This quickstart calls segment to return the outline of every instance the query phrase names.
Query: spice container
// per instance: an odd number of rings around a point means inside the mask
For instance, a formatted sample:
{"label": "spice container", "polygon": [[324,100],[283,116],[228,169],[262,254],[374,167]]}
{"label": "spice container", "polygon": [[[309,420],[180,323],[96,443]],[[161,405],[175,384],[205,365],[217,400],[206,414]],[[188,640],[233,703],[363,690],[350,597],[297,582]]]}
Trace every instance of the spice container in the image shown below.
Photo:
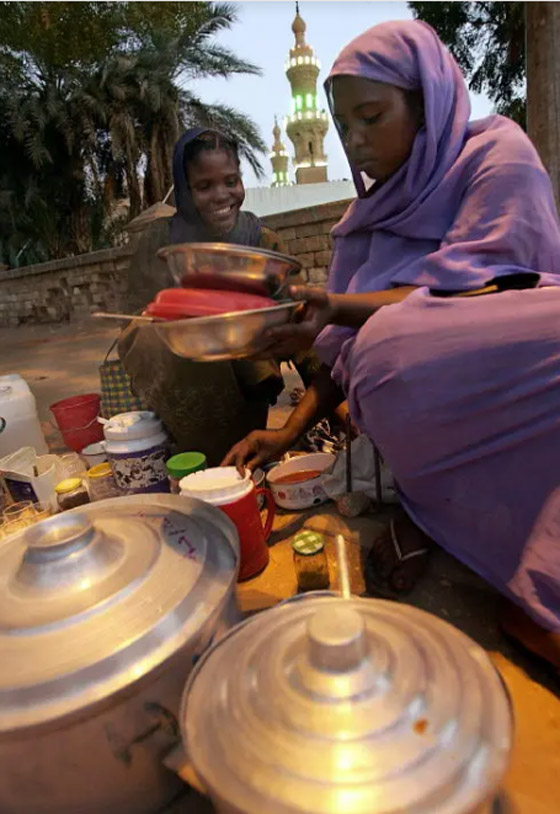
{"label": "spice container", "polygon": [[92,501],[97,501],[120,496],[120,492],[114,479],[110,464],[106,462],[92,467],[87,473],[90,496]]}
{"label": "spice container", "polygon": [[195,472],[205,470],[207,465],[206,457],[203,453],[197,452],[184,452],[176,455],[170,458],[166,463],[170,486],[171,493],[176,494],[180,494],[180,488],[179,484],[181,479]]}
{"label": "spice container", "polygon": [[60,511],[64,511],[75,508],[79,506],[84,505],[90,502],[90,498],[86,487],[80,478],[69,478],[62,481],[54,488],[57,495],[57,500]]}
{"label": "spice container", "polygon": [[309,529],[304,529],[295,535],[292,544],[294,555],[294,565],[296,573],[298,586],[298,592],[315,591],[327,589],[330,584],[329,572],[323,535]]}

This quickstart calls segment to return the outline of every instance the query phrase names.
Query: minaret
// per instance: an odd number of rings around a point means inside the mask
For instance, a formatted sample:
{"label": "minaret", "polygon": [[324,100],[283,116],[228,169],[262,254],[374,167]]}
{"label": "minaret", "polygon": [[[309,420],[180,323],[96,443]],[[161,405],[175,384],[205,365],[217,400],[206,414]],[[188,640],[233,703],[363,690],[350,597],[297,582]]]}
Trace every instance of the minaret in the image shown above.
{"label": "minaret", "polygon": [[314,183],[327,181],[327,158],[324,151],[324,139],[329,126],[326,111],[318,109],[317,80],[320,69],[320,62],[315,58],[313,50],[305,41],[306,25],[299,13],[299,5],[296,1],[296,14],[292,27],[295,38],[295,47],[290,50],[290,57],[286,65],[286,74],[291,86],[292,96],[292,107],[291,114],[287,119],[287,133],[294,146],[295,156],[296,182],[299,184]]}
{"label": "minaret", "polygon": [[286,186],[289,182],[288,175],[288,154],[281,140],[281,131],[275,116],[275,124],[273,130],[274,141],[270,158],[273,170],[273,178],[272,187]]}

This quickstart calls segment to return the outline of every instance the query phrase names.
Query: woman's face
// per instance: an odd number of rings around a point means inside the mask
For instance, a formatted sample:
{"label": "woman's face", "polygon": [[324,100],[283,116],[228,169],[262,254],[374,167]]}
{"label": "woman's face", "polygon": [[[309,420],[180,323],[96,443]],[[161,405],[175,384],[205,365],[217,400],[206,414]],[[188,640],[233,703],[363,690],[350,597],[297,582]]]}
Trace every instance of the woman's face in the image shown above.
{"label": "woman's face", "polygon": [[413,110],[405,92],[394,86],[353,76],[336,76],[332,82],[333,114],[341,135],[350,162],[374,181],[384,182],[394,174],[407,160],[411,152],[415,137],[421,123],[421,110]]}
{"label": "woman's face", "polygon": [[203,150],[187,166],[187,179],[195,207],[210,232],[217,237],[228,234],[234,227],[245,196],[245,192],[236,160],[230,152],[222,149]]}

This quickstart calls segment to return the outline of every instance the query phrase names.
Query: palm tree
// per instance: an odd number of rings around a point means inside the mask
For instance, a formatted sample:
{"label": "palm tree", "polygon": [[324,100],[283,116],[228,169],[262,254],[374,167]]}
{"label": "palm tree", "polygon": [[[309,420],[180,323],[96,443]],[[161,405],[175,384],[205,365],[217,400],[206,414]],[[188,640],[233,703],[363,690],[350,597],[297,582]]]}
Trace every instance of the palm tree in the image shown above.
{"label": "palm tree", "polygon": [[[162,199],[172,182],[171,165],[173,146],[180,132],[188,127],[198,125],[217,128],[239,141],[241,157],[245,157],[259,178],[263,176],[263,169],[258,157],[266,148],[255,125],[250,118],[227,106],[206,104],[190,90],[189,85],[194,80],[209,76],[230,76],[236,73],[260,74],[260,70],[252,64],[239,59],[228,50],[217,45],[212,38],[222,30],[232,25],[237,17],[232,4],[202,4],[196,27],[189,26],[174,36],[158,30],[133,53],[119,54],[103,67],[102,76],[93,78],[92,85],[102,93],[109,92],[103,105],[108,113],[107,122],[113,121],[116,127],[109,126],[115,143],[114,161],[122,160],[127,148],[132,159],[125,159],[127,177],[129,181],[130,213],[133,218],[137,213],[140,192],[130,174],[137,170],[141,161],[145,163],[143,197],[143,206],[148,206]],[[111,117],[116,95],[116,118]]]}
{"label": "palm tree", "polygon": [[[217,44],[214,37],[237,21],[235,7],[229,3],[14,3],[0,3],[0,111],[11,140],[19,145],[18,164],[3,172],[6,162],[0,159],[0,229],[9,210],[24,212],[33,199],[38,218],[31,223],[23,215],[17,231],[24,240],[28,235],[50,258],[91,250],[107,241],[99,211],[102,206],[108,214],[116,199],[127,193],[131,217],[162,197],[171,184],[171,157],[174,143],[181,129],[196,124],[219,128],[237,139],[242,153],[258,174],[263,172],[257,156],[266,148],[253,121],[227,106],[208,106],[189,89],[190,82],[201,77],[242,73],[260,74],[259,69]],[[80,29],[89,33],[87,43],[80,42]]]}

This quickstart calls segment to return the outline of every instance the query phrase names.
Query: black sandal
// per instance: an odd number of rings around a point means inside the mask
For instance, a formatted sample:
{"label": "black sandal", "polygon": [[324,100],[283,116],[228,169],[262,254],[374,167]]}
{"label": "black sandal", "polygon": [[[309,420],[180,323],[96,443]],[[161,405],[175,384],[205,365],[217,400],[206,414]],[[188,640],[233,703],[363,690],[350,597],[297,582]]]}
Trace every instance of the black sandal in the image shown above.
{"label": "black sandal", "polygon": [[375,553],[373,548],[367,556],[364,571],[367,593],[380,594],[387,597],[394,598],[407,593],[414,587],[415,583],[409,587],[401,589],[396,588],[392,582],[394,572],[404,563],[415,558],[429,555],[430,547],[422,547],[403,554],[395,529],[395,518],[392,518],[387,529],[380,537],[389,532],[388,536],[394,551],[396,562],[390,573],[387,577],[381,577],[375,561]]}

